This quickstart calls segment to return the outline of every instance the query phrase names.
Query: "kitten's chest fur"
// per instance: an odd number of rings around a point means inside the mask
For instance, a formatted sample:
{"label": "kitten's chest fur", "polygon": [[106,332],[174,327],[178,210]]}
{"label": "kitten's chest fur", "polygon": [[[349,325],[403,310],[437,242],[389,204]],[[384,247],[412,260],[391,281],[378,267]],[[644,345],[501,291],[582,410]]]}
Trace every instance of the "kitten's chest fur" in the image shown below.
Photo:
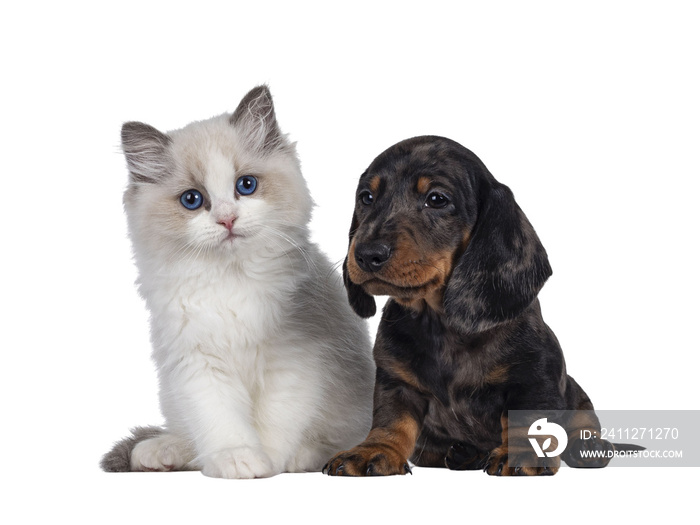
{"label": "kitten's chest fur", "polygon": [[140,288],[151,312],[152,336],[154,347],[154,358],[159,366],[169,368],[185,361],[193,354],[202,353],[218,360],[222,366],[241,367],[253,366],[252,360],[259,360],[265,347],[277,338],[288,302],[295,285],[288,269],[282,273],[279,261],[268,261],[244,264],[221,261],[208,261],[171,268],[143,278]]}

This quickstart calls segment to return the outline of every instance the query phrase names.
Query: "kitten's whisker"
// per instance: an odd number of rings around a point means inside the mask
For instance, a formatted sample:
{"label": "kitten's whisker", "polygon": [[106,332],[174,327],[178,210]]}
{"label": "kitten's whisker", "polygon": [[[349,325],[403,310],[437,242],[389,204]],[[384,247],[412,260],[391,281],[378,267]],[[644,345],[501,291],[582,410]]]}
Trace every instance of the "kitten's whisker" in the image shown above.
{"label": "kitten's whisker", "polygon": [[179,259],[180,260],[184,260],[186,255],[191,256],[193,249],[197,244],[197,240],[191,240],[169,254],[168,262],[172,263]]}
{"label": "kitten's whisker", "polygon": [[[272,237],[269,235],[264,235],[266,239],[270,240],[274,239],[276,240],[275,244],[282,250],[285,256],[289,259],[291,264],[290,251],[297,250],[302,256],[307,264],[307,266],[311,267],[309,260],[304,250],[295,243],[289,238],[282,235],[279,231],[269,228],[264,233],[273,235],[276,237]],[[285,249],[283,244],[279,244],[279,240],[285,241],[289,245],[293,248],[293,250]],[[260,233],[263,234],[262,230]]]}
{"label": "kitten's whisker", "polygon": [[286,241],[300,253],[305,260],[309,269],[317,270],[318,269],[314,261],[310,257],[306,250],[302,247],[290,237],[283,232],[272,227],[268,227],[267,230],[269,232],[279,236],[282,239]]}
{"label": "kitten's whisker", "polygon": [[289,260],[290,266],[294,266],[292,260],[289,254],[289,250],[285,250],[283,246],[278,242],[276,238],[270,236],[259,230],[258,235],[268,242],[274,243],[282,252],[287,258]]}
{"label": "kitten's whisker", "polygon": [[333,264],[330,270],[329,274],[333,272],[337,272],[342,266],[345,260],[345,258],[343,258]]}

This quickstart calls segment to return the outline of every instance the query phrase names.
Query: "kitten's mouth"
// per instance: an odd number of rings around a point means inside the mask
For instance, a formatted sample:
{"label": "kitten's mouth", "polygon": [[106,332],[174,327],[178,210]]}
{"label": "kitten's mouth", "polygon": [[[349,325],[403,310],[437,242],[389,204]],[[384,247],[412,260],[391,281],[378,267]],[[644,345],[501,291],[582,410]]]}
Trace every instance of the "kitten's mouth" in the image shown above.
{"label": "kitten's mouth", "polygon": [[221,240],[222,244],[224,244],[233,243],[235,239],[243,238],[244,236],[240,234],[235,232],[229,231],[227,235]]}

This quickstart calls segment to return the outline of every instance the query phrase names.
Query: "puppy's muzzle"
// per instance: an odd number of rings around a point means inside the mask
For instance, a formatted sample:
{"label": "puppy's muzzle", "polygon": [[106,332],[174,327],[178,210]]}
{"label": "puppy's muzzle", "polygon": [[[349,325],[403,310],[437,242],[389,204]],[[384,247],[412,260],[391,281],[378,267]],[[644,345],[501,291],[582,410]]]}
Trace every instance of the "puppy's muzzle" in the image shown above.
{"label": "puppy's muzzle", "polygon": [[356,245],[354,254],[356,263],[363,271],[371,273],[379,271],[390,258],[392,253],[391,247],[382,243],[361,243]]}

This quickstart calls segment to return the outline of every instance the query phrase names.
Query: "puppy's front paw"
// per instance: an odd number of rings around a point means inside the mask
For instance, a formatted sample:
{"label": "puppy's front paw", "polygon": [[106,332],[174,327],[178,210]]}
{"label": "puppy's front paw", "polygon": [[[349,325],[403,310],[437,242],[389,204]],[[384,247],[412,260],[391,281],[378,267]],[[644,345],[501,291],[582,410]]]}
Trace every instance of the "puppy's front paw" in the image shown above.
{"label": "puppy's front paw", "polygon": [[507,447],[499,447],[493,451],[489,457],[487,464],[484,470],[490,475],[501,476],[543,476],[554,475],[559,469],[561,463],[560,458],[556,457],[538,458],[534,453],[524,452],[509,455]]}
{"label": "puppy's front paw", "polygon": [[367,476],[400,475],[411,473],[411,469],[406,459],[401,456],[398,452],[388,445],[380,444],[360,445],[337,455],[328,462],[323,468],[323,472],[332,476]]}
{"label": "puppy's front paw", "polygon": [[569,442],[566,450],[561,458],[571,467],[578,468],[601,468],[607,466],[611,459],[614,448],[613,444],[603,439],[593,437],[585,440],[578,438]]}
{"label": "puppy's front paw", "polygon": [[206,476],[211,477],[233,479],[247,479],[269,477],[279,473],[274,467],[272,462],[268,455],[262,450],[258,448],[246,447],[237,447],[222,450],[205,457],[203,463],[202,473]]}

